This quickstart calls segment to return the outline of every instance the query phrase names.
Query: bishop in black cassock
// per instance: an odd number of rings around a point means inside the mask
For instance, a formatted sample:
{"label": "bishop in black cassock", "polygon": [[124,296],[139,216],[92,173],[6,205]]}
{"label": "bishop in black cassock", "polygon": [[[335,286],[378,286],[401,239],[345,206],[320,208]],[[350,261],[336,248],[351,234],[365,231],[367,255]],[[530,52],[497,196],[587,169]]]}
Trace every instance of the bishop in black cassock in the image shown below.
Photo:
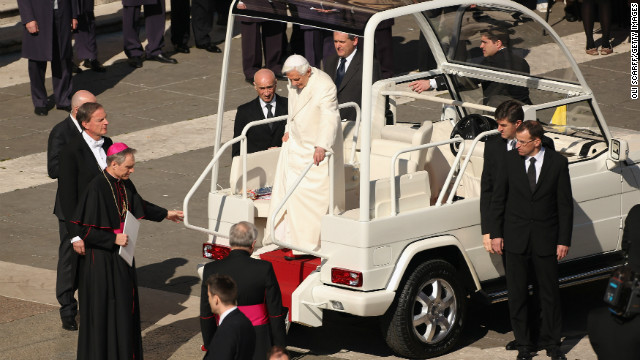
{"label": "bishop in black cassock", "polygon": [[107,168],[90,182],[76,209],[71,222],[76,224],[76,233],[83,241],[85,255],[79,265],[80,278],[79,282],[80,326],[77,359],[143,359],[140,320],[140,314],[135,259],[131,267],[118,253],[120,246],[128,246],[128,236],[122,233],[127,210],[139,219],[145,219],[159,222],[166,218],[176,222],[182,220],[182,211],[168,211],[141,198],[129,177],[135,164],[134,151],[121,142],[111,145],[107,153]]}

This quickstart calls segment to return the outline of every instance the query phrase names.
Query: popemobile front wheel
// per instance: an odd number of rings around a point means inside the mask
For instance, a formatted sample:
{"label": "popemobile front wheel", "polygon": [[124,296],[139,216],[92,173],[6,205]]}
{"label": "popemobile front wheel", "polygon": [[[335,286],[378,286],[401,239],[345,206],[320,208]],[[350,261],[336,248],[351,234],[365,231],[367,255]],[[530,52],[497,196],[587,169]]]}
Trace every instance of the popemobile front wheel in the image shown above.
{"label": "popemobile front wheel", "polygon": [[451,350],[458,341],[461,335],[466,306],[466,297],[456,273],[456,269],[446,261],[440,260],[433,260],[422,264],[413,272],[400,291],[398,298],[384,316],[382,320],[383,332],[387,343],[390,348],[400,355],[411,358],[429,358],[441,355]]}

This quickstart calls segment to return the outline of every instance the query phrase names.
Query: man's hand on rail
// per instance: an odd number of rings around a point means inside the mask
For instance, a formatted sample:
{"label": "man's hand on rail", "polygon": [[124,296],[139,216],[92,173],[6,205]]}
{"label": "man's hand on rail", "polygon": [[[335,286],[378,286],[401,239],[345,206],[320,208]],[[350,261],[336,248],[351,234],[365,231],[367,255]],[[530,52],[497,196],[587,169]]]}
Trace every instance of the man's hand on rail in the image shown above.
{"label": "man's hand on rail", "polygon": [[313,156],[314,164],[317,166],[320,162],[324,160],[326,151],[323,148],[319,147],[315,147],[315,151]]}
{"label": "man's hand on rail", "polygon": [[431,89],[430,81],[428,80],[417,80],[410,83],[409,82],[409,86],[413,92],[422,93],[423,91],[427,91]]}

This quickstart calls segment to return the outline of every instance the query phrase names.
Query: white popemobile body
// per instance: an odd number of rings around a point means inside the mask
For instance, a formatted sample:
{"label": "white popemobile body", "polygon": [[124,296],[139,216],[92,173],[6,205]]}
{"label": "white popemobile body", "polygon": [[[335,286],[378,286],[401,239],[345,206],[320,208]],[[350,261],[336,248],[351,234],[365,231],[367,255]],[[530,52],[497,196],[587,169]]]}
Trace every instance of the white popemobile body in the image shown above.
{"label": "white popemobile body", "polygon": [[[263,247],[262,257],[274,262],[291,321],[311,326],[322,326],[323,311],[336,311],[361,316],[380,316],[387,344],[400,355],[418,358],[433,357],[450,350],[460,337],[468,297],[480,296],[492,302],[507,300],[502,259],[485,251],[480,230],[479,187],[483,163],[483,140],[498,131],[475,131],[473,113],[492,118],[494,107],[485,105],[480,81],[490,81],[528,88],[533,105],[525,106],[525,120],[536,119],[544,124],[546,135],[554,140],[556,150],[569,159],[575,208],[573,238],[569,255],[560,265],[562,287],[602,278],[624,261],[621,251],[622,224],[630,208],[640,202],[640,136],[632,131],[608,128],[596,101],[571,54],[553,29],[533,12],[511,1],[470,1],[438,0],[413,3],[395,0],[378,3],[323,2],[310,0],[286,1],[289,10],[284,14],[264,0],[247,0],[239,10],[234,1],[230,15],[223,62],[214,157],[184,200],[185,226],[210,234],[207,256],[223,255],[230,225],[243,220],[255,223],[263,234],[270,207],[274,210],[286,203],[270,204],[268,199],[250,199],[246,191],[272,185],[279,149],[273,149],[247,155],[244,135],[222,144],[221,138],[233,19],[239,15],[289,22],[358,34],[369,40],[380,22],[390,18],[424,35],[423,49],[431,51],[436,66],[428,71],[414,72],[372,83],[373,41],[364,41],[364,64],[361,109],[352,103],[341,106],[355,106],[360,114],[358,122],[343,122],[346,212],[325,214],[321,222],[321,248],[316,251],[294,247],[273,238],[278,246],[303,251],[318,258],[311,262],[286,262]],[[479,45],[482,30],[502,28],[510,33],[511,51],[529,62],[529,74],[484,65]],[[195,191],[210,173],[213,179],[208,197],[208,227],[200,227],[190,224],[188,206]],[[228,188],[219,189],[219,160],[235,142],[241,142],[241,155],[233,160]],[[445,80],[446,88],[419,94],[409,90],[409,81],[437,77]],[[275,121],[282,117],[253,122],[244,128]],[[305,274],[297,279],[283,279],[294,271]]]}

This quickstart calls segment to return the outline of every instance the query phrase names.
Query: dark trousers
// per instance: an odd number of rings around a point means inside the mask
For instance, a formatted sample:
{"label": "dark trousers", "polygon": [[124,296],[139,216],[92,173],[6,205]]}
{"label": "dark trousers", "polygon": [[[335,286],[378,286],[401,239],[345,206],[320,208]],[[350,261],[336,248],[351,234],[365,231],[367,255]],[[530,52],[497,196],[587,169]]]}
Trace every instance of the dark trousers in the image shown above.
{"label": "dark trousers", "polygon": [[376,29],[374,38],[375,44],[375,55],[380,65],[381,74],[383,79],[393,77],[394,73],[393,51],[392,28],[390,25],[389,27]]}
{"label": "dark trousers", "polygon": [[[165,4],[164,0],[158,0],[156,4],[152,5],[144,5],[144,9],[145,27],[148,43],[146,47],[146,52],[147,58],[161,54],[164,44],[165,16]],[[128,57],[141,56],[145,53],[143,50],[139,37],[140,25],[138,20],[141,12],[141,6],[123,6],[123,36],[125,53]]]}
{"label": "dark trousers", "polygon": [[506,273],[508,296],[508,301],[511,323],[517,343],[522,347],[530,347],[534,345],[532,339],[532,330],[535,326],[531,317],[532,312],[530,307],[535,306],[529,296],[528,283],[527,278],[532,266],[537,286],[541,318],[538,341],[538,347],[547,349],[560,347],[562,321],[558,275],[558,264],[556,255],[548,256],[538,256],[528,251],[523,254],[507,252],[506,259]]}
{"label": "dark trousers", "polygon": [[276,74],[280,74],[282,69],[283,59],[284,38],[283,33],[286,29],[286,25],[278,22],[264,21],[266,22],[241,22],[242,46],[242,57],[243,71],[246,79],[253,79],[254,74],[262,68],[263,49],[264,49],[265,67],[271,70]]}
{"label": "dark trousers", "polygon": [[79,259],[79,255],[74,251],[64,221],[59,220],[59,226],[60,242],[57,268],[56,289],[56,297],[61,306],[60,309],[60,316],[63,317],[71,316],[75,317],[77,313],[77,303],[74,294],[78,287],[78,275],[77,271]]}
{"label": "dark trousers", "polygon": [[211,43],[211,39],[209,35],[213,28],[213,22],[215,9],[213,0],[192,0],[191,11],[192,25],[195,43],[199,47],[204,47]]}
{"label": "dark trousers", "polygon": [[95,29],[95,16],[93,11],[88,11],[79,15],[78,20],[77,32],[74,36],[75,41],[74,48],[77,59],[81,60],[88,59],[97,59],[98,54],[97,49]]}
{"label": "dark trousers", "polygon": [[171,42],[175,45],[187,46],[190,38],[190,0],[171,0]]}
{"label": "dark trousers", "polygon": [[335,48],[333,44],[333,35],[331,31],[302,27],[305,48],[304,51],[304,56],[312,67],[321,68],[321,61],[336,53],[335,52]]}
{"label": "dark trousers", "polygon": [[[53,90],[56,104],[58,106],[67,106],[71,105],[72,87],[71,58],[63,58],[60,52],[60,45],[58,41],[61,31],[69,31],[68,24],[61,24],[61,14],[54,10],[54,16],[52,56],[51,62]],[[28,60],[28,71],[30,79],[30,85],[32,101],[35,107],[47,107],[47,94],[45,86],[45,74],[47,66],[47,61]]]}

